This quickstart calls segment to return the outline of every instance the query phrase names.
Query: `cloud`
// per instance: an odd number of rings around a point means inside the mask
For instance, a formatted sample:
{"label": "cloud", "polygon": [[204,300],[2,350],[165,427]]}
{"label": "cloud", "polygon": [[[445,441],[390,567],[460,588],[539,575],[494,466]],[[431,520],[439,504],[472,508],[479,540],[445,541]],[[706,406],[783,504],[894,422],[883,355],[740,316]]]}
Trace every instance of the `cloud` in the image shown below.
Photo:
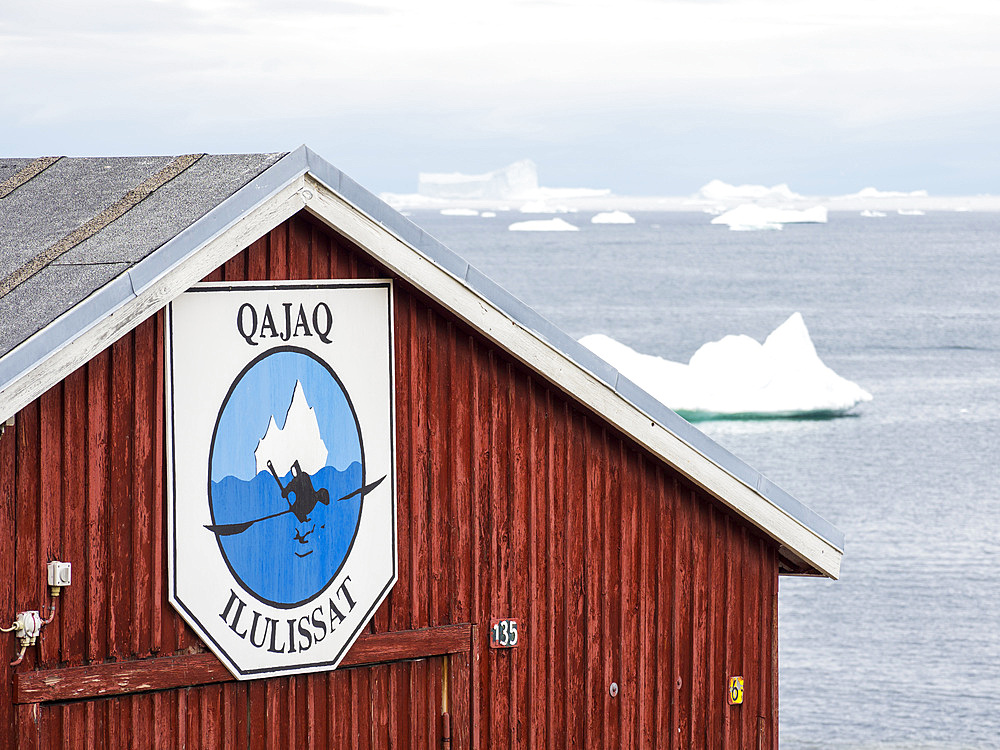
{"label": "cloud", "polygon": [[[114,142],[148,143],[147,151],[162,152],[165,139],[206,143],[247,140],[246,133],[290,133],[291,146],[305,140],[304,134],[339,128],[382,133],[389,143],[405,134],[496,142],[590,144],[631,130],[664,134],[699,124],[669,121],[699,111],[703,123],[803,119],[847,132],[868,131],[934,116],[943,108],[955,115],[1000,111],[1000,44],[1000,4],[978,0],[888,2],[841,0],[836,4],[778,0],[620,0],[503,0],[489,4],[452,0],[390,0],[324,3],[217,0],[102,0],[84,4],[59,0],[45,4],[14,4],[0,20],[0,66],[17,74],[6,77],[0,105],[9,149],[37,141],[40,127],[85,151]],[[665,120],[648,128],[643,117]]]}
{"label": "cloud", "polygon": [[1,61],[27,71],[22,91],[42,88],[84,110],[107,102],[87,100],[87,88],[122,93],[136,108],[154,110],[196,88],[213,91],[201,105],[220,112],[238,100],[262,101],[293,92],[301,105],[319,113],[386,100],[518,111],[531,103],[532,111],[560,110],[569,103],[629,106],[649,97],[670,98],[690,105],[711,101],[736,108],[754,104],[821,111],[837,108],[847,118],[861,101],[869,119],[880,115],[872,96],[910,104],[881,107],[883,114],[936,108],[932,94],[945,91],[954,107],[999,96],[973,80],[995,80],[1000,68],[1000,14],[990,6],[970,0],[951,2],[947,15],[929,3],[910,5],[845,0],[836,6],[759,0],[702,3],[629,0],[611,6],[604,2],[479,4],[446,0],[336,3],[194,2],[104,2],[93,4],[67,2],[16,8],[0,24]]}

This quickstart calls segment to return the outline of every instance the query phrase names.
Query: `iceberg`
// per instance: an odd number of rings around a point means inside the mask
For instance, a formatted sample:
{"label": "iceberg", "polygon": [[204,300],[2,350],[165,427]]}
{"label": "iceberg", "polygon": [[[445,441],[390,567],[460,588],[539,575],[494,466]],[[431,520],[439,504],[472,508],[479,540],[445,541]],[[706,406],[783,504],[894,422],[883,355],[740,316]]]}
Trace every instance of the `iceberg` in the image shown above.
{"label": "iceberg", "polygon": [[509,231],[546,231],[550,232],[559,231],[579,231],[578,227],[567,222],[560,218],[554,218],[543,220],[534,220],[512,223],[508,228]]}
{"label": "iceberg", "polygon": [[918,209],[898,209],[897,211],[898,215],[909,216],[920,216],[925,215],[925,211]]}
{"label": "iceberg", "polygon": [[474,209],[458,208],[447,208],[441,210],[440,214],[444,216],[479,216],[479,211]]}
{"label": "iceberg", "polygon": [[632,224],[636,223],[635,218],[623,211],[617,210],[612,211],[598,213],[591,218],[591,223],[596,224]]}
{"label": "iceberg", "polygon": [[825,206],[817,206],[804,210],[784,209],[758,206],[751,204],[745,204],[713,218],[710,223],[727,225],[733,230],[780,229],[783,225],[793,223],[827,223],[828,217],[828,212]]}
{"label": "iceberg", "polygon": [[656,399],[688,419],[826,417],[847,414],[859,404],[871,400],[872,396],[858,385],[838,375],[819,359],[800,312],[796,312],[770,334],[762,344],[747,335],[730,335],[700,347],[686,365],[639,352],[602,334],[591,334],[580,339],[581,344],[606,361]]}
{"label": "iceberg", "polygon": [[868,218],[877,218],[886,217],[887,215],[885,212],[876,210],[867,209],[860,211],[860,216]]}
{"label": "iceberg", "polygon": [[834,199],[877,198],[877,199],[888,198],[907,198],[912,197],[925,198],[929,196],[928,191],[924,190],[917,190],[909,192],[893,191],[882,191],[872,187],[867,187],[856,193],[840,196]]}
{"label": "iceberg", "polygon": [[[608,189],[574,188],[553,188],[540,186],[536,164],[527,158],[504,167],[484,174],[444,173],[419,173],[416,195],[383,194],[383,198],[395,206],[432,207],[444,203],[459,204],[450,207],[460,208],[462,203],[477,201],[489,204],[508,201],[530,201],[543,202],[553,200],[561,201],[606,196],[611,193]],[[541,212],[555,213],[558,209],[545,208]]]}
{"label": "iceberg", "polygon": [[783,183],[772,187],[768,187],[761,185],[744,185],[734,186],[717,179],[715,179],[700,188],[694,197],[703,200],[719,202],[772,201],[788,201],[803,200],[802,196],[791,191],[788,185]]}
{"label": "iceberg", "polygon": [[298,461],[302,470],[312,475],[326,466],[328,450],[321,436],[315,411],[308,403],[301,383],[296,381],[283,426],[279,429],[273,414],[263,437],[259,441],[254,453],[257,473],[268,470],[268,461],[273,464],[278,476],[285,476],[291,469],[293,462]]}
{"label": "iceberg", "polygon": [[537,193],[539,188],[536,164],[530,160],[524,159],[500,169],[483,174],[473,175],[458,173],[418,173],[418,195],[433,198],[460,199],[506,199],[531,196]]}

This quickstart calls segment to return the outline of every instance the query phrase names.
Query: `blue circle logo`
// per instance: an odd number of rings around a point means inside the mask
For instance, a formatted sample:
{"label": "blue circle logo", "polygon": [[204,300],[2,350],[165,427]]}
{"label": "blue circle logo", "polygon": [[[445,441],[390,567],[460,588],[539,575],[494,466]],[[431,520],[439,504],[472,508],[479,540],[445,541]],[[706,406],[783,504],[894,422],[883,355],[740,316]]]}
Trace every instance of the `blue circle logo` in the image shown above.
{"label": "blue circle logo", "polygon": [[364,453],[359,422],[349,396],[333,369],[311,352],[295,347],[276,347],[248,363],[232,385],[218,415],[210,449],[208,494],[212,523],[205,528],[216,536],[223,556],[232,573],[247,592],[267,604],[283,609],[309,602],[330,585],[347,558],[357,534],[366,493],[378,483],[365,487]]}

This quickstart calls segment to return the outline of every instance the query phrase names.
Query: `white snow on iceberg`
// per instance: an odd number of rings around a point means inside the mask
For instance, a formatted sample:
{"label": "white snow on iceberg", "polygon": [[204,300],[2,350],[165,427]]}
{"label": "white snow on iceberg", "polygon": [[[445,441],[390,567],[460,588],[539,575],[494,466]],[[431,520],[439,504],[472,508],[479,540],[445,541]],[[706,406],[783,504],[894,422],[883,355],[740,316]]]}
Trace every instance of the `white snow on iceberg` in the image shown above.
{"label": "white snow on iceberg", "polygon": [[785,209],[759,206],[751,204],[744,204],[713,218],[710,223],[715,224],[727,225],[733,230],[780,229],[784,224],[799,223],[827,223],[828,217],[828,212],[825,206],[816,206],[805,210]]}
{"label": "white snow on iceberg", "polygon": [[638,352],[602,334],[586,335],[580,342],[658,400],[689,419],[832,416],[846,414],[860,403],[872,400],[872,396],[858,385],[839,376],[820,360],[800,314],[796,312],[768,336],[763,345],[747,335],[733,335],[702,345],[685,365]]}
{"label": "white snow on iceberg", "polygon": [[508,231],[526,231],[545,232],[568,231],[579,231],[578,227],[567,222],[559,217],[545,220],[534,220],[514,223],[508,226]]}
{"label": "white snow on iceberg", "polygon": [[591,219],[591,223],[596,224],[636,224],[635,218],[623,211],[617,210],[612,211],[596,213]]}
{"label": "white snow on iceberg", "polygon": [[287,475],[294,461],[298,460],[301,470],[313,475],[326,466],[328,450],[321,436],[315,411],[308,403],[301,383],[296,381],[291,401],[282,428],[278,427],[272,415],[265,433],[255,449],[256,468],[257,474],[268,469],[267,463],[271,461],[279,477]]}

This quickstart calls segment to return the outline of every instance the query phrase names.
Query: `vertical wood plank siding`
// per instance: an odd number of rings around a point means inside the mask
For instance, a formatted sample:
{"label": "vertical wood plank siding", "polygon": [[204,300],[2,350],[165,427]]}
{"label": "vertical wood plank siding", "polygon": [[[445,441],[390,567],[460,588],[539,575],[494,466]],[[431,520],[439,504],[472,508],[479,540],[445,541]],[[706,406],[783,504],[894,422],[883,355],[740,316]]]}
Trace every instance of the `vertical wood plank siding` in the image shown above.
{"label": "vertical wood plank siding", "polygon": [[[73,562],[73,584],[59,600],[59,614],[16,669],[7,664],[17,654],[13,636],[5,636],[0,679],[8,697],[0,702],[0,738],[4,747],[440,747],[443,672],[446,668],[454,748],[603,748],[777,748],[776,634],[777,560],[775,547],[729,512],[400,280],[395,281],[395,305],[399,582],[369,627],[375,633],[474,622],[475,645],[468,654],[243,683],[234,682],[65,703],[12,706],[10,673],[142,658],[155,670],[157,657],[205,650],[166,601],[163,387],[163,313],[148,320],[23,410],[0,442],[0,564],[13,573],[0,580],[0,617],[40,607],[46,596],[44,563],[53,557]],[[325,227],[300,214],[216,269],[207,280],[388,277],[368,257]],[[514,650],[488,649],[490,619],[517,617],[522,639]],[[733,674],[746,678],[745,704],[728,707],[725,681]]]}

